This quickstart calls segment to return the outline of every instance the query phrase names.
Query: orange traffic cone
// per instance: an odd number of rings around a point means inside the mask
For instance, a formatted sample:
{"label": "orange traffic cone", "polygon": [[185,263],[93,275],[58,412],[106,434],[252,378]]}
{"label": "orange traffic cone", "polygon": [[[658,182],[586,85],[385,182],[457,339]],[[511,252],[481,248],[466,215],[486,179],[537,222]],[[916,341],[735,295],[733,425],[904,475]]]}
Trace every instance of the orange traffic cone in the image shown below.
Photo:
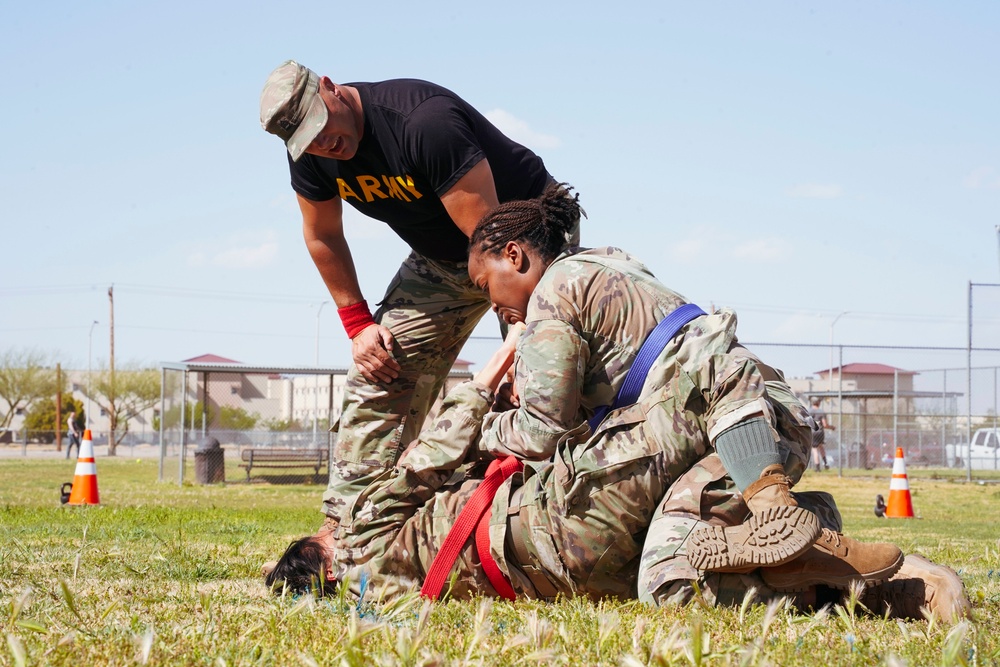
{"label": "orange traffic cone", "polygon": [[885,516],[893,518],[913,518],[914,514],[905,466],[905,461],[902,447],[897,447],[892,472],[889,497]]}
{"label": "orange traffic cone", "polygon": [[80,446],[78,459],[68,505],[99,505],[99,499],[95,460],[92,440],[91,429],[86,429]]}

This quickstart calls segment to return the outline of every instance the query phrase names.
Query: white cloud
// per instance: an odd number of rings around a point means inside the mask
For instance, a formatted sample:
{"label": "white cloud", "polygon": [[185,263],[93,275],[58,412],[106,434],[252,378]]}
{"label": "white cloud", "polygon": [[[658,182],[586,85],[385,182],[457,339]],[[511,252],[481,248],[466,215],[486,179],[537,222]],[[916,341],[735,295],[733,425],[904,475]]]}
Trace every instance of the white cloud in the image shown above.
{"label": "white cloud", "polygon": [[551,149],[558,148],[561,144],[558,137],[537,132],[531,129],[528,123],[501,109],[495,109],[483,114],[505,134],[515,141],[533,150],[540,149]]}
{"label": "white cloud", "polygon": [[298,212],[299,210],[298,204],[294,193],[290,189],[288,192],[274,197],[269,201],[267,203],[268,208],[283,211],[293,211]]}
{"label": "white cloud", "polygon": [[813,313],[793,313],[782,318],[775,316],[771,336],[781,340],[796,341],[816,340],[822,335],[828,323]]}
{"label": "white cloud", "polygon": [[205,266],[209,265],[231,269],[254,269],[267,267],[273,264],[278,255],[279,245],[272,231],[246,233],[203,243],[192,249],[188,255],[188,263],[193,266]]}
{"label": "white cloud", "polygon": [[842,186],[835,184],[801,184],[794,186],[788,190],[788,196],[795,198],[834,199],[841,197],[843,193]]}
{"label": "white cloud", "polygon": [[1000,175],[991,167],[985,166],[977,169],[972,172],[964,179],[963,183],[967,189],[976,189],[1000,190]]}
{"label": "white cloud", "polygon": [[671,239],[667,244],[666,253],[671,262],[689,265],[701,264],[721,258],[731,258],[739,260],[750,259],[760,262],[776,263],[784,261],[793,256],[794,249],[792,243],[779,237],[745,239],[728,232],[708,226],[691,229],[685,238]]}
{"label": "white cloud", "polygon": [[266,242],[256,246],[235,247],[219,252],[212,257],[211,263],[224,268],[239,269],[246,269],[261,268],[272,264],[277,255],[279,245],[275,242]]}
{"label": "white cloud", "polygon": [[666,249],[668,255],[673,262],[688,264],[697,264],[701,262],[704,254],[704,250],[707,245],[707,240],[703,238],[689,237],[689,238],[670,242]]}
{"label": "white cloud", "polygon": [[730,250],[730,255],[735,258],[742,259],[746,258],[761,261],[769,261],[782,260],[792,256],[792,245],[783,238],[766,238],[751,240],[736,245]]}

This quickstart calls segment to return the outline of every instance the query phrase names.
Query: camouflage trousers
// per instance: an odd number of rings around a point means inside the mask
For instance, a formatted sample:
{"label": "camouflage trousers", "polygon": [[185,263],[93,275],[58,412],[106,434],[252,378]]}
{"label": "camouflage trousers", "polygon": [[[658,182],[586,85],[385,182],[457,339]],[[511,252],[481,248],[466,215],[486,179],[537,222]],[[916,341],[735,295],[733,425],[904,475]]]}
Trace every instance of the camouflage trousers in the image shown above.
{"label": "camouflage trousers", "polygon": [[[343,527],[334,556],[336,578],[349,586],[354,595],[362,597],[370,590],[369,599],[387,599],[420,587],[429,568],[460,513],[483,480],[466,477],[464,462],[479,437],[483,417],[490,407],[492,396],[486,388],[474,382],[465,382],[454,388],[445,399],[438,417],[420,433],[419,439],[394,468],[382,469],[344,510],[353,519],[349,527]],[[463,547],[452,572],[450,595],[464,598],[478,595],[497,596],[481,567],[474,541],[469,540]]]}
{"label": "camouflage trousers", "polygon": [[[503,485],[494,502],[490,534],[494,557],[511,578],[515,590],[530,597],[550,598],[554,595],[633,598],[643,593],[643,588],[670,577],[690,530],[677,541],[678,528],[671,523],[676,511],[686,518],[711,519],[725,525],[741,524],[750,512],[709,444],[702,413],[665,387],[642,399],[638,404],[610,413],[592,436],[585,425],[567,435],[549,464],[526,464],[523,481],[516,476]],[[797,481],[807,467],[811,445],[809,429],[797,414],[805,409],[783,381],[765,382],[777,447],[790,477]],[[531,562],[509,557],[511,538],[522,540]],[[517,513],[520,536],[512,535],[512,515]],[[840,525],[831,497],[828,502],[814,503],[822,509],[828,504]],[[691,567],[676,576],[689,584]]]}
{"label": "camouflage trousers", "polygon": [[[524,471],[506,480],[494,498],[488,527],[491,555],[520,596],[545,599],[576,596],[634,598],[643,538],[668,487],[708,451],[707,437],[693,414],[686,414],[680,400],[663,389],[633,406],[612,413],[592,435],[586,423],[567,433],[551,462],[527,463]],[[474,479],[447,486],[477,441],[490,398],[485,389],[471,381],[450,392],[435,423],[422,432],[416,446],[403,457],[395,469],[383,471],[348,510],[354,520],[349,530],[345,529],[335,555],[338,580],[347,581],[357,595],[367,588],[389,597],[419,585],[468,498],[480,482]],[[452,596],[497,595],[482,571],[473,541],[468,541],[452,571]]]}
{"label": "camouflage trousers", "polygon": [[[396,464],[403,449],[418,436],[432,405],[441,392],[447,377],[462,348],[478,323],[491,306],[488,295],[474,285],[468,275],[468,263],[432,260],[411,251],[390,283],[374,315],[375,321],[388,328],[395,338],[393,356],[401,367],[399,377],[387,384],[370,383],[353,364],[348,372],[328,488],[323,497],[323,513],[349,530],[353,518],[348,510],[362,492],[384,472]],[[571,245],[579,244],[579,226],[579,222],[567,233],[566,242]],[[501,333],[507,330],[498,323]]]}
{"label": "camouflage trousers", "polygon": [[428,413],[460,351],[481,318],[491,308],[488,296],[474,286],[469,278],[466,263],[434,261],[412,252],[405,260],[390,284],[374,316],[376,321],[390,329],[395,339],[394,357],[401,367],[398,378],[384,385],[367,381],[353,365],[348,374],[329,484],[323,498],[323,511],[349,529],[352,518],[347,510],[367,487],[384,472],[395,465],[404,447],[416,438]]}
{"label": "camouflage trousers", "polygon": [[[659,604],[690,594],[693,582],[700,581],[715,601],[739,600],[751,584],[764,588],[750,576],[703,578],[686,563],[684,547],[688,534],[702,522],[732,525],[743,521],[748,511],[716,455],[711,452],[700,418],[664,388],[637,404],[611,413],[592,435],[585,424],[566,434],[551,462],[527,463],[524,472],[505,481],[493,499],[489,529],[491,555],[520,596],[548,599],[555,596],[636,597]],[[419,586],[460,512],[481,481],[473,479],[452,483],[476,442],[491,398],[486,389],[470,381],[449,392],[438,417],[395,468],[381,471],[345,511],[354,519],[335,555],[338,579],[348,582],[357,596],[370,588],[378,597],[395,595]],[[806,468],[810,447],[808,429],[794,429],[797,439],[785,437],[782,402],[794,398],[768,386],[788,475],[797,479]],[[497,595],[482,571],[473,540],[466,543],[452,572],[452,596]],[[803,503],[818,513],[826,526],[839,528],[839,518],[831,498],[802,493]]]}
{"label": "camouflage trousers", "polygon": [[[699,591],[706,603],[721,605],[740,604],[749,589],[755,588],[757,601],[765,601],[776,595],[757,574],[702,573],[693,568],[687,560],[687,539],[696,530],[708,524],[726,526],[742,523],[750,513],[717,455],[713,453],[702,459],[675,481],[657,508],[645,539],[638,574],[638,596],[640,600],[658,606],[686,602]],[[798,503],[816,514],[822,526],[838,532],[842,530],[842,519],[831,495],[823,492],[792,492]],[[786,458],[786,470],[795,481],[802,473],[801,453],[809,454],[806,448]]]}

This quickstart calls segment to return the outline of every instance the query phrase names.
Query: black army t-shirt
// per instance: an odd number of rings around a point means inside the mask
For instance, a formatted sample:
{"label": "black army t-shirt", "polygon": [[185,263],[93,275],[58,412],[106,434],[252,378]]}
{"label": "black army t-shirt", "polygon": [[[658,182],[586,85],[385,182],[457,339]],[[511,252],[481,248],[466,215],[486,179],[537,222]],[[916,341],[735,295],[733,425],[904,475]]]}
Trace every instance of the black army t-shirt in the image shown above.
{"label": "black army t-shirt", "polygon": [[356,155],[350,160],[338,160],[305,154],[296,162],[289,160],[293,190],[312,201],[326,201],[338,196],[367,216],[387,223],[413,249],[428,258],[463,262],[467,257],[468,240],[450,219],[439,198],[485,156],[490,165],[500,202],[538,197],[551,179],[541,159],[530,150],[509,139],[474,108],[449,90],[425,81],[404,79],[372,83],[346,83],[358,90],[364,114],[364,132]]}

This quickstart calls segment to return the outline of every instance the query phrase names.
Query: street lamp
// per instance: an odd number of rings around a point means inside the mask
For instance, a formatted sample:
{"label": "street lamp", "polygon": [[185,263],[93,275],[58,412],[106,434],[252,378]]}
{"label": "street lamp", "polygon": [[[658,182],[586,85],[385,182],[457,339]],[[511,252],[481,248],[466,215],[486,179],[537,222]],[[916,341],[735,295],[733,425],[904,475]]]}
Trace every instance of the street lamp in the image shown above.
{"label": "street lamp", "polygon": [[94,327],[100,322],[93,320],[88,337],[88,365],[87,388],[87,396],[88,400],[87,405],[87,426],[89,427],[92,423],[91,411],[92,377],[91,359],[92,343],[92,335]]}
{"label": "street lamp", "polygon": [[842,311],[833,319],[830,325],[829,354],[830,354],[829,373],[828,379],[829,381],[829,391],[832,395],[833,385],[833,365],[834,361],[833,356],[834,332],[834,327],[839,319],[851,311]]}
{"label": "street lamp", "polygon": [[1000,258],[1000,224],[999,224],[995,226],[995,228],[997,233],[998,247],[998,258]]}
{"label": "street lamp", "polygon": [[[318,402],[318,394],[319,376],[314,374],[314,403],[313,426],[313,444],[315,445],[317,441]],[[324,301],[319,304],[316,317],[315,357],[315,366],[318,370],[319,364],[319,357],[320,321],[320,317],[323,307],[330,301]]]}

